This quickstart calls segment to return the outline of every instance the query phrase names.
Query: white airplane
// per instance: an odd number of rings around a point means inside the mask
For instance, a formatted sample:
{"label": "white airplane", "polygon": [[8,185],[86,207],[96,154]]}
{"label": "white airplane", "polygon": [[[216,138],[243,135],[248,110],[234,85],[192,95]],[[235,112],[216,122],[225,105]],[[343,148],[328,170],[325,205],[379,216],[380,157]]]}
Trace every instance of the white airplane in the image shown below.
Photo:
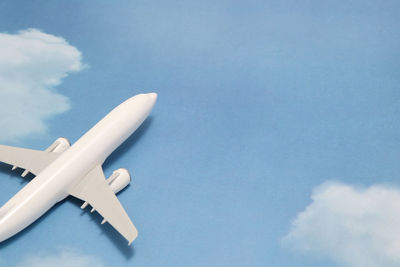
{"label": "white airplane", "polygon": [[79,139],[72,147],[65,138],[59,138],[45,151],[33,150],[0,145],[0,161],[12,165],[14,171],[18,166],[26,170],[22,174],[23,178],[30,172],[37,176],[0,208],[0,242],[5,240],[19,232],[28,226],[50,209],[53,205],[71,195],[84,201],[82,209],[91,204],[93,213],[94,209],[104,217],[102,224],[108,222],[131,244],[137,236],[137,231],[115,194],[128,185],[130,181],[130,176],[126,169],[116,170],[107,181],[101,166],[107,157],[138,128],[150,113],[157,99],[157,93],[136,95],[118,106]]}

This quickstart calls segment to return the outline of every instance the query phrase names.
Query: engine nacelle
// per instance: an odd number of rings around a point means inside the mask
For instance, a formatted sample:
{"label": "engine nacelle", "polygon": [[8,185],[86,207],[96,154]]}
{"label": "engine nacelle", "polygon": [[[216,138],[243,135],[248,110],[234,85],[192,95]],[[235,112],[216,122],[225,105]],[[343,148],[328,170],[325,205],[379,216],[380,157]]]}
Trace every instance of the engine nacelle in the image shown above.
{"label": "engine nacelle", "polygon": [[70,142],[66,138],[60,137],[50,146],[44,151],[48,152],[61,153],[67,150],[70,146]]}
{"label": "engine nacelle", "polygon": [[126,187],[131,181],[131,177],[129,173],[126,169],[121,168],[119,169],[114,171],[112,175],[107,179],[107,181],[110,187],[113,191],[116,194]]}

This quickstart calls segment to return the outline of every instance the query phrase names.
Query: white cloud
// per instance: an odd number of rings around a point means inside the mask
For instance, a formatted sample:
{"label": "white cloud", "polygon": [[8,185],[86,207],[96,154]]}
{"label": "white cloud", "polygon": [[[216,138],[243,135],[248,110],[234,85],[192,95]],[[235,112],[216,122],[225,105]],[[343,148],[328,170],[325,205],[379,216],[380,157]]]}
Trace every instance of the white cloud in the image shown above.
{"label": "white cloud", "polygon": [[290,232],[283,240],[283,244],[294,247],[300,250],[326,256],[346,266],[357,267],[383,267],[400,266],[400,189],[384,186],[372,186],[364,189],[336,183],[326,183],[316,188],[312,194],[312,202],[303,212],[299,213],[293,224]]}
{"label": "white cloud", "polygon": [[30,29],[14,34],[0,33],[0,141],[14,141],[21,137],[31,134],[44,134],[47,129],[45,121],[52,116],[64,112],[70,108],[68,98],[56,92],[54,87],[60,84],[63,78],[70,73],[79,71],[83,68],[81,53],[62,38],[47,34],[35,29]]}
{"label": "white cloud", "polygon": [[44,256],[35,255],[29,256],[17,265],[17,267],[55,267],[53,266],[60,267],[94,267],[92,266],[101,267],[106,266],[97,258],[93,256],[81,254],[73,251],[65,250],[53,255],[42,255]]}

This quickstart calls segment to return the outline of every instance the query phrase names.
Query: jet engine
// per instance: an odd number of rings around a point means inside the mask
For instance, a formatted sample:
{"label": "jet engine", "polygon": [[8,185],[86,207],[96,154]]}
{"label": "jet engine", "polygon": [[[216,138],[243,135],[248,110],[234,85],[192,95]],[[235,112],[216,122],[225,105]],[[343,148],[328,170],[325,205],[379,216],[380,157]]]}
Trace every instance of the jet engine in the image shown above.
{"label": "jet engine", "polygon": [[48,152],[61,153],[67,150],[70,146],[70,142],[66,138],[60,137],[50,146],[44,151]]}
{"label": "jet engine", "polygon": [[112,174],[107,180],[108,183],[110,187],[113,191],[116,194],[126,187],[131,181],[131,178],[129,172],[125,169],[121,168],[116,170],[112,173]]}

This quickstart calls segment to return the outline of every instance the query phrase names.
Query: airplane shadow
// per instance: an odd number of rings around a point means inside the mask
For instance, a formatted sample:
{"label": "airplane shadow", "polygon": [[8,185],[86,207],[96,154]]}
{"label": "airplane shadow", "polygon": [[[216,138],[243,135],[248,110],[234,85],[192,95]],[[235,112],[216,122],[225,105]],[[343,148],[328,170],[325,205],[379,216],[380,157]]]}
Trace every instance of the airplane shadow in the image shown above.
{"label": "airplane shadow", "polygon": [[[90,214],[90,208],[88,207],[79,214],[82,216],[88,216],[95,226],[96,225],[100,230],[102,235],[105,234],[108,238],[118,249],[121,253],[127,260],[131,259],[134,255],[135,251],[133,246],[128,246],[127,241],[108,223],[101,225],[102,216],[96,212]],[[68,201],[78,208],[79,210],[84,201],[79,200],[70,196],[55,205],[47,212],[33,223],[29,226],[20,232],[8,239],[0,243],[0,250],[5,247],[10,245],[16,241],[24,236],[36,227],[44,220],[53,213],[56,208],[61,205],[65,202]]]}
{"label": "airplane shadow", "polygon": [[[133,245],[132,246],[128,246],[126,241],[110,224],[106,223],[102,225],[100,223],[103,219],[101,215],[96,212],[90,213],[90,206],[81,212],[80,216],[89,216],[95,225],[101,230],[101,234],[105,234],[108,238],[118,249],[124,257],[128,260],[134,256],[135,252]],[[147,130],[150,126],[152,122],[152,117],[148,117],[132,136],[131,136],[118,148],[112,153],[103,165],[105,167],[111,165],[117,158],[122,156],[136,144],[140,138]],[[10,245],[27,234],[30,231],[36,227],[51,214],[52,214],[57,207],[67,201],[71,203],[79,209],[83,202],[80,200],[70,196],[55,205],[47,212],[29,226],[14,236],[0,243],[0,250],[5,247]],[[34,177],[30,173],[27,178],[23,178],[19,177],[22,172],[19,168],[16,172],[11,171],[10,165],[0,163],[0,174],[9,175],[13,180],[17,177],[22,180],[23,184],[28,182]]]}
{"label": "airplane shadow", "polygon": [[[128,260],[133,257],[135,253],[134,246],[128,246],[128,241],[124,238],[108,223],[101,225],[103,218],[100,214],[96,212],[90,213],[91,207],[90,206],[80,212],[80,216],[84,216],[89,217],[92,222],[98,227],[102,234],[106,235],[108,239],[112,242],[114,246],[116,246],[123,256]],[[84,203],[80,200],[69,196],[68,200],[75,206],[80,209],[80,206]]]}

